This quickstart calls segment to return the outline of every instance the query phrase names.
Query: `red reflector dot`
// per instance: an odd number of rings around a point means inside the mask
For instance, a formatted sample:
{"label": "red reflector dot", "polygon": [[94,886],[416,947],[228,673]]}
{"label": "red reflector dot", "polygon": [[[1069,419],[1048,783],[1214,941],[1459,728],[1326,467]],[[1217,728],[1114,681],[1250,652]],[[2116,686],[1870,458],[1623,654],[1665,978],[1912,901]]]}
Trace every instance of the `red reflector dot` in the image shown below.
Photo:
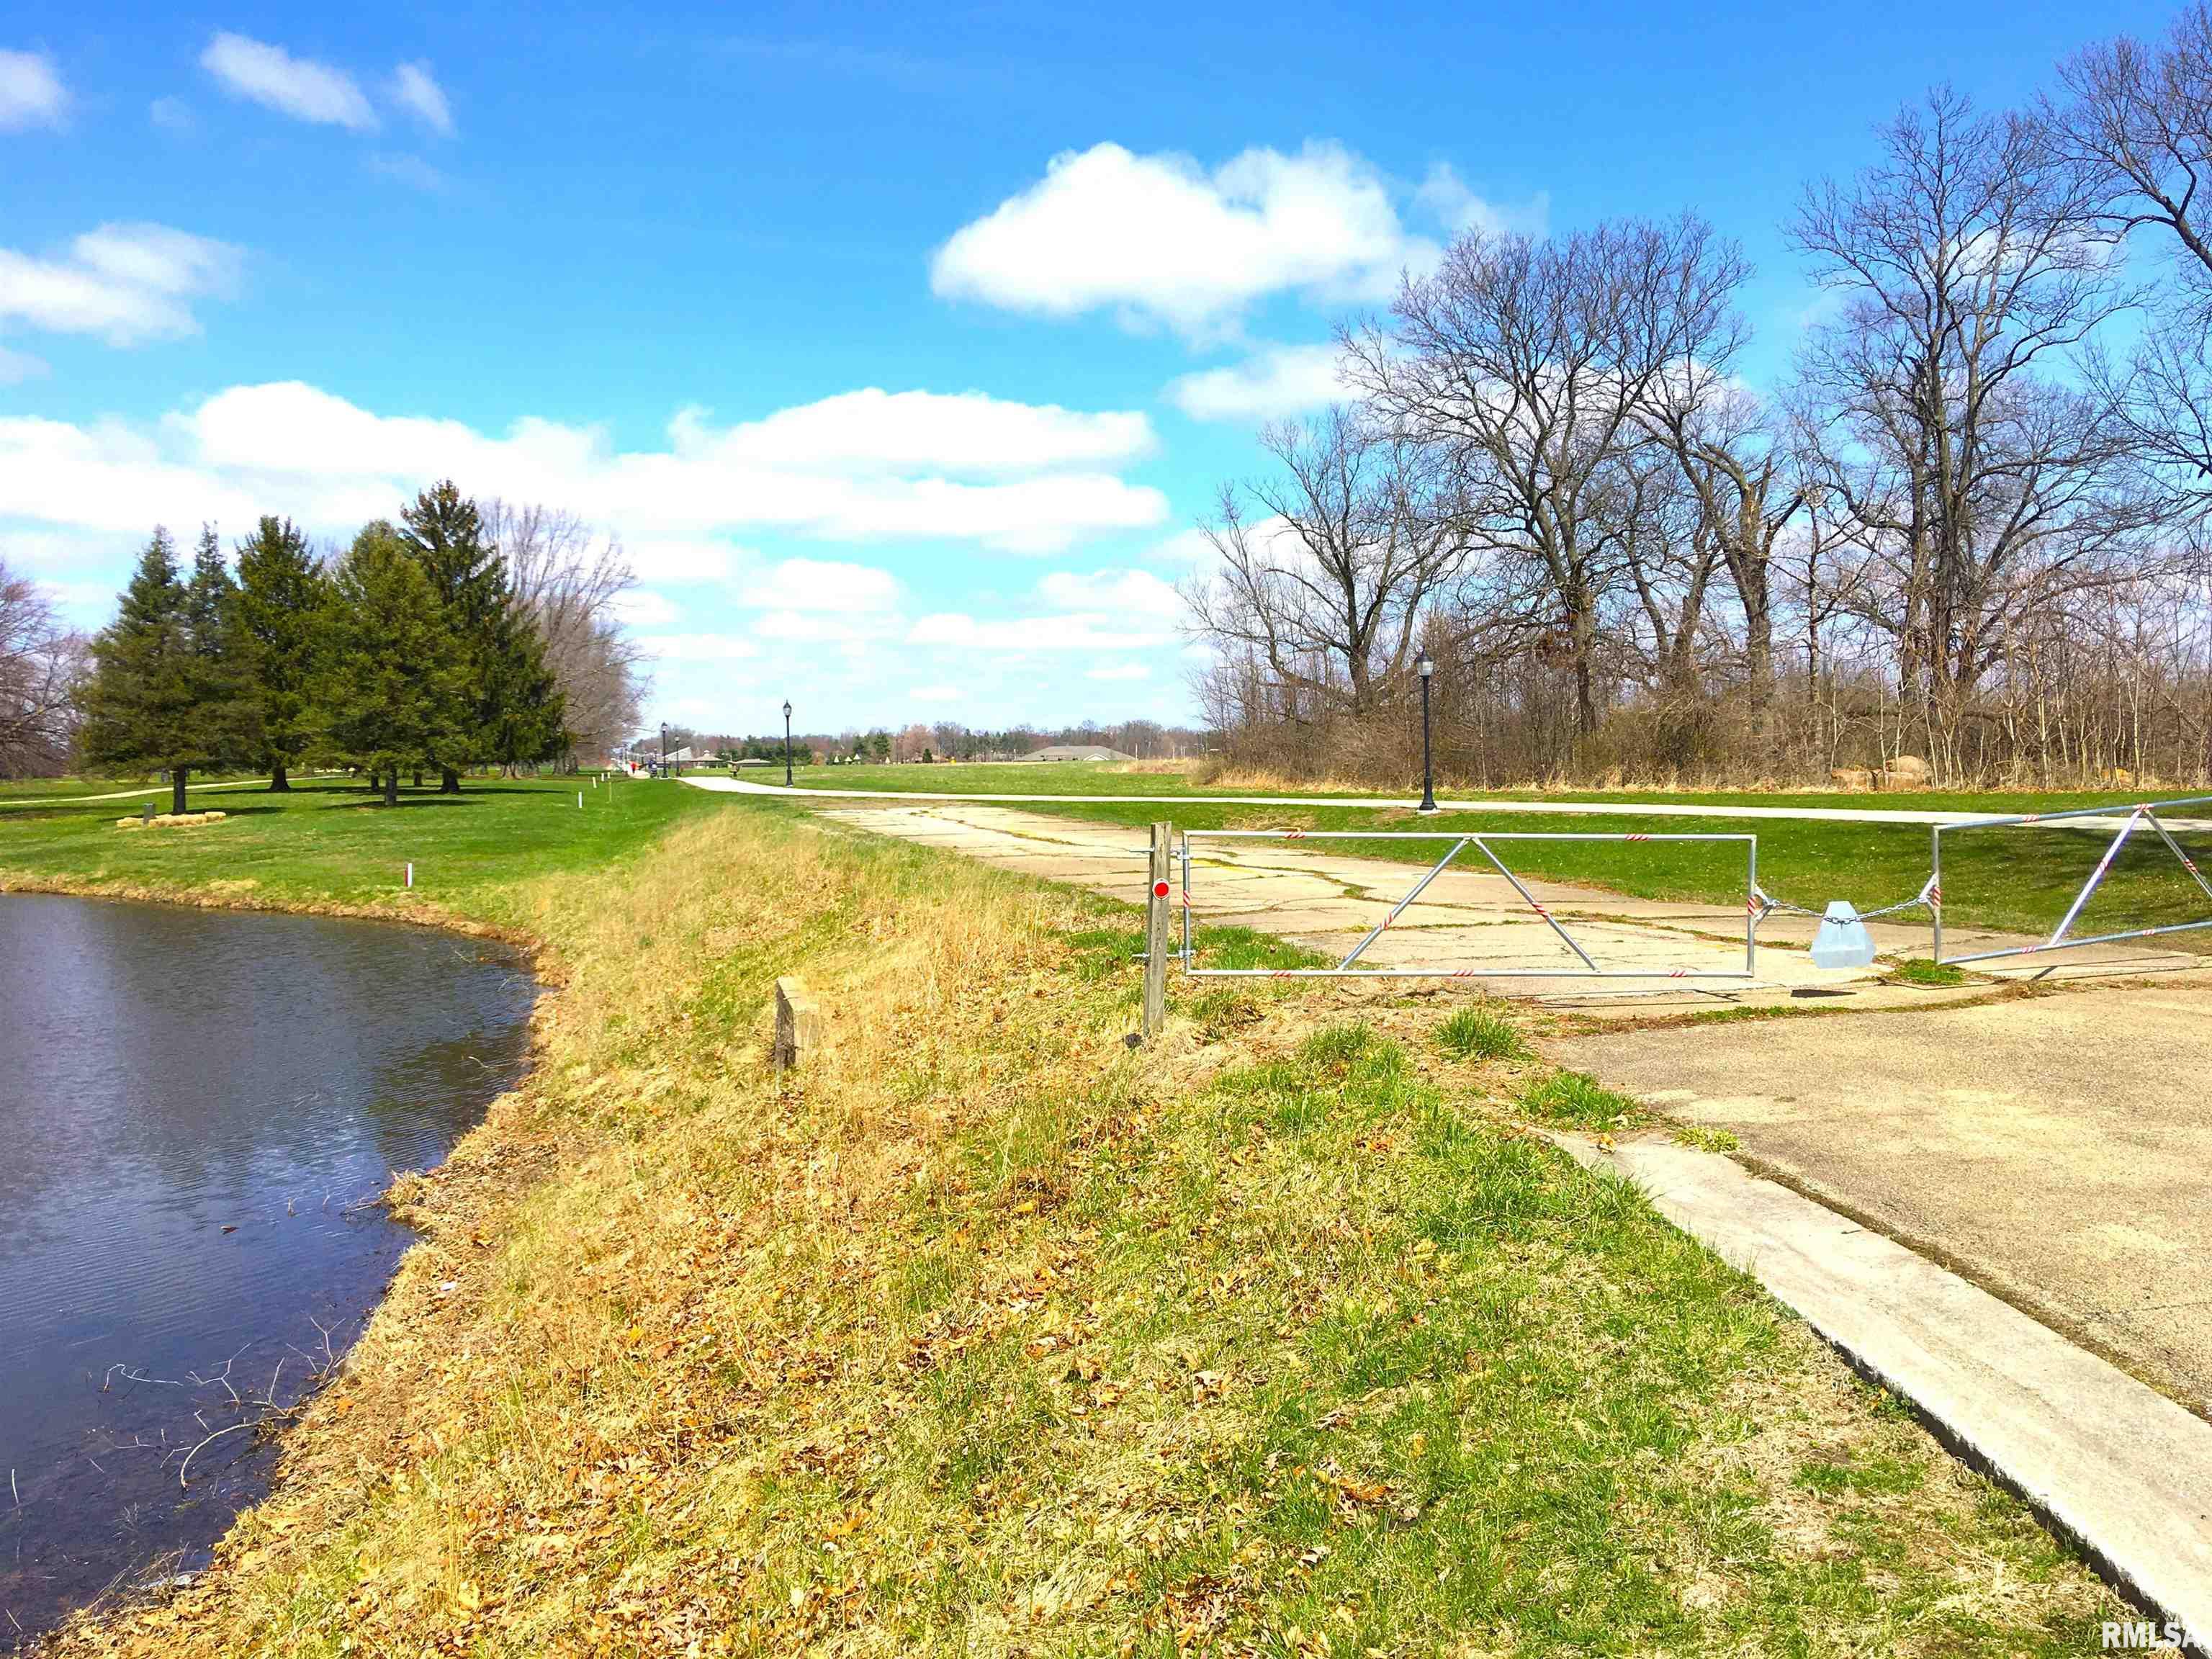
{"label": "red reflector dot", "polygon": [[1170,884],[1165,879],[1154,882],[1152,888],[1153,895],[1158,897],[1166,897],[1170,890]]}

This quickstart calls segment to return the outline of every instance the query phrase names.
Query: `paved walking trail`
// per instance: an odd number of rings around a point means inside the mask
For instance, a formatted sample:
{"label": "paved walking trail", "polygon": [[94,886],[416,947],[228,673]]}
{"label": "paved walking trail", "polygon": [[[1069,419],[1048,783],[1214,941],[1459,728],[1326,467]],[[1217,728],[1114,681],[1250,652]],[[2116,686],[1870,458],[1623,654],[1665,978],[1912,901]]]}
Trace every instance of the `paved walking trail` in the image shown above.
{"label": "paved walking trail", "polygon": [[[1853,1006],[1929,1006],[1988,994],[1987,982],[1942,989],[1881,983],[1885,968],[1821,970],[1805,952],[1818,923],[1778,912],[1760,923],[1754,973],[1745,979],[1745,907],[1641,899],[1568,883],[1521,878],[1527,896],[1470,848],[1358,957],[1359,968],[1424,969],[1472,980],[1494,992],[1539,996],[1602,1017],[1639,1018],[1669,1002],[1698,1006],[1719,995],[1756,1006],[1849,1000]],[[1269,932],[1341,961],[1419,878],[1416,866],[1339,854],[1329,841],[1228,841],[1198,839],[1188,885],[1196,945],[1203,957],[1211,931],[1227,925]],[[824,817],[1141,903],[1148,868],[1141,830],[1044,816],[994,802],[939,803],[884,796],[865,806],[846,800],[819,803]],[[1989,964],[2002,975],[2078,977],[2200,972],[2203,957],[2136,944],[2093,947],[2060,957]],[[1926,956],[1929,933],[1922,914],[1869,924],[1878,948],[1899,956]],[[2023,942],[2011,936],[1954,927],[1947,931],[1947,949],[1960,951]],[[1559,928],[1618,979],[1591,981]],[[1496,849],[1510,865],[1515,845],[1501,841]],[[1741,855],[1730,848],[1714,855],[1732,861]]]}
{"label": "paved walking trail", "polygon": [[[1651,973],[1606,985],[1485,977],[1504,967],[1576,965],[1559,935],[1494,869],[1451,868],[1361,961],[1470,969],[1486,990],[1530,994],[1608,1023],[1595,1034],[1549,1042],[1548,1052],[1668,1112],[1739,1137],[1742,1162],[1646,1136],[1609,1147],[1562,1136],[1574,1155],[1635,1180],[1669,1218],[1753,1276],[1865,1370],[1910,1400],[1972,1459],[2021,1492],[2153,1613],[2212,1634],[2212,972],[2203,957],[2135,944],[2090,948],[2057,959],[2069,984],[1992,1002],[1987,981],[1957,990],[1881,985],[1878,969],[1824,973],[1799,949],[1814,924],[1778,914],[1763,922],[1753,981],[1668,981],[1672,968],[1741,968],[1745,917],[1733,906],[1662,903],[1556,882],[1523,883],[1601,963]],[[1338,855],[1327,842],[1201,842],[1189,884],[1200,933],[1227,922],[1274,933],[1335,956],[1349,950],[1419,874],[1407,866]],[[1140,902],[1146,878],[1142,831],[1023,812],[1004,797],[957,800],[843,792],[819,803],[829,818]],[[1650,1016],[1718,995],[1742,1004],[1866,1011],[1866,1016],[1654,1026]],[[1926,954],[1924,922],[1875,922],[1876,944],[1898,954]],[[1954,951],[2017,941],[1951,927]],[[1988,964],[2029,978],[2049,963]],[[785,793],[718,779],[739,793]]]}
{"label": "paved walking trail", "polygon": [[[1439,800],[1437,811],[1491,813],[1869,823],[1924,827],[1981,823],[1992,813],[1903,809],[1722,804],[1481,798]],[[680,781],[708,791],[792,798],[880,801],[995,803],[1095,803],[1103,799],[1170,807],[1191,805],[1418,810],[1419,799],[1359,796],[1231,795],[1208,791],[1178,795],[898,791],[821,787],[787,788],[741,777],[684,777]],[[2075,827],[2118,827],[2126,820],[2124,809],[2118,817],[2073,819]],[[2212,818],[2165,819],[2170,829],[2212,830]]]}

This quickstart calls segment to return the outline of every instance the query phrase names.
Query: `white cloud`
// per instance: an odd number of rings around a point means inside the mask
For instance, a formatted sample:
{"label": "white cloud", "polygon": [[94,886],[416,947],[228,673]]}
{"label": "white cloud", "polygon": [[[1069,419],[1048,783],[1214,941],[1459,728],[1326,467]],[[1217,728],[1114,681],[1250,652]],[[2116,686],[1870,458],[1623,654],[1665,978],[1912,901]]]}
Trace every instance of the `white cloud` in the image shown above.
{"label": "white cloud", "polygon": [[1202,530],[1194,526],[1182,530],[1146,549],[1142,556],[1146,562],[1176,571],[1188,571],[1212,564],[1218,553]]}
{"label": "white cloud", "polygon": [[1151,669],[1145,663],[1133,661],[1103,665],[1089,670],[1085,677],[1090,680],[1102,682],[1118,682],[1143,680],[1150,678]]}
{"label": "white cloud", "polygon": [[30,355],[0,347],[0,386],[15,385],[43,376],[49,372],[49,367],[43,360]]}
{"label": "white cloud", "polygon": [[0,50],[0,131],[20,131],[40,126],[59,129],[64,124],[70,99],[51,57],[44,53]]}
{"label": "white cloud", "polygon": [[1048,575],[1038,585],[1038,598],[1055,611],[1101,612],[1126,621],[1132,618],[1160,618],[1173,621],[1182,615],[1183,601],[1172,586],[1146,571],[1127,569],[1081,574],[1060,572]]}
{"label": "white cloud", "polygon": [[764,610],[799,611],[879,612],[895,609],[898,598],[897,580],[886,570],[847,562],[796,558],[784,560],[737,584],[745,604]]}
{"label": "white cloud", "polygon": [[371,172],[427,193],[435,193],[443,190],[447,182],[444,173],[421,158],[411,155],[379,152],[370,155],[365,163]]}
{"label": "white cloud", "polygon": [[1548,228],[1548,195],[1540,191],[1526,203],[1505,207],[1474,194],[1448,162],[1434,163],[1414,194],[1414,201],[1451,237],[1473,230],[1492,235],[1510,232],[1541,237]]}
{"label": "white cloud", "polygon": [[[1162,495],[1089,464],[1102,423],[1130,447],[1150,434],[1140,416],[1072,416],[1063,410],[924,392],[861,394],[864,406],[897,411],[878,428],[885,453],[870,456],[806,407],[719,429],[692,411],[672,419],[665,447],[617,451],[599,429],[525,417],[496,436],[437,416],[379,415],[308,385],[289,382],[232,387],[148,427],[111,422],[82,425],[31,417],[0,419],[0,522],[137,534],[151,523],[243,522],[258,511],[283,511],[319,533],[345,534],[439,477],[453,477],[479,494],[560,504],[620,534],[648,581],[725,580],[752,561],[724,538],[740,527],[780,530],[828,540],[944,539],[1020,553],[1054,553],[1093,533],[1152,528],[1166,515]],[[1000,438],[1032,469],[1008,477]],[[792,434],[819,433],[823,447],[810,453]],[[980,449],[969,453],[947,436],[964,431]],[[990,405],[990,420],[968,426],[978,402]],[[1063,455],[1085,465],[1050,465]]]}
{"label": "white cloud", "polygon": [[[1139,155],[1113,142],[1053,156],[1042,179],[955,232],[933,258],[932,287],[942,296],[979,300],[1004,308],[1060,317],[1109,308],[1133,324],[1160,323],[1199,338],[1231,331],[1245,307],[1267,295],[1291,291],[1327,304],[1379,301],[1393,292],[1402,269],[1426,269],[1440,253],[1437,240],[1407,228],[1399,208],[1407,193],[1372,165],[1337,144],[1314,141],[1292,155],[1268,148],[1250,148],[1210,172],[1191,156],[1170,151]],[[1409,199],[1449,232],[1477,219],[1480,204],[1443,168]]]}
{"label": "white cloud", "polygon": [[911,644],[1001,652],[1144,649],[1174,642],[1174,634],[1159,630],[1130,631],[1126,620],[1098,614],[1074,613],[1046,617],[980,619],[967,614],[955,612],[927,615],[915,623],[905,636]]}
{"label": "white cloud", "polygon": [[718,662],[748,659],[759,654],[758,644],[748,635],[690,633],[641,635],[635,642],[649,654],[661,660],[681,662]]}
{"label": "white cloud", "polygon": [[311,59],[294,58],[282,47],[224,31],[215,35],[201,56],[200,64],[232,94],[299,120],[362,131],[374,130],[378,124],[374,110],[355,81],[344,71]]}
{"label": "white cloud", "polygon": [[[1007,403],[973,391],[954,395],[865,388],[781,411],[723,434],[719,441],[730,459],[759,465],[832,465],[874,474],[927,469],[970,475],[995,475],[1084,464],[1109,464],[1142,457],[1155,446],[1150,422],[1141,412],[1084,413],[1049,405]],[[678,417],[685,438],[701,447],[717,441],[705,430],[703,415],[689,412]]]}
{"label": "white cloud", "polygon": [[906,695],[912,701],[928,703],[942,703],[959,701],[965,694],[962,688],[951,685],[937,684],[908,689]]}
{"label": "white cloud", "polygon": [[665,629],[681,620],[682,608],[663,593],[641,587],[629,589],[617,599],[614,609],[620,620],[629,628],[641,629]]}
{"label": "white cloud", "polygon": [[392,100],[415,117],[427,128],[441,137],[452,137],[456,128],[447,94],[430,72],[428,64],[411,63],[400,64],[394,72],[389,88]]}
{"label": "white cloud", "polygon": [[0,322],[14,319],[52,332],[97,334],[115,345],[129,345],[143,339],[198,332],[189,303],[193,298],[229,291],[239,267],[239,251],[225,244],[157,224],[106,224],[76,238],[63,258],[40,258],[0,247]]}
{"label": "white cloud", "polygon": [[1170,382],[1163,393],[1169,402],[1195,419],[1255,422],[1295,415],[1337,402],[1346,396],[1339,379],[1340,350],[1332,343],[1267,346],[1236,364],[1185,374]]}

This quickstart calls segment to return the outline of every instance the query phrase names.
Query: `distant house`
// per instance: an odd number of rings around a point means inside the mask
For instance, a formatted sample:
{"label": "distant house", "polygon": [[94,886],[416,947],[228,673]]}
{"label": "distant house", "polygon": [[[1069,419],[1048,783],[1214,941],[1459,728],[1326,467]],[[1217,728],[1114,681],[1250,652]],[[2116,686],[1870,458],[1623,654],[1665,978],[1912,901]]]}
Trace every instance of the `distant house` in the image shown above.
{"label": "distant house", "polygon": [[732,763],[734,768],[750,768],[765,767],[773,763],[767,760],[757,757],[741,757]]}
{"label": "distant house", "polygon": [[1035,762],[1115,762],[1133,760],[1133,756],[1102,745],[1055,744],[1032,750],[1022,758]]}

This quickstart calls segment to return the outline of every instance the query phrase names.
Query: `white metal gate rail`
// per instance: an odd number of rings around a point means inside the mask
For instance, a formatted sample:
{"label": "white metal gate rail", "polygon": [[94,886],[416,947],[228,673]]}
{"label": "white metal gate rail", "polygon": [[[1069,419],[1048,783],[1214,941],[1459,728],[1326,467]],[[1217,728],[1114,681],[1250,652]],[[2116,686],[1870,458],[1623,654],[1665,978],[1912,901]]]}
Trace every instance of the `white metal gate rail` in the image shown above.
{"label": "white metal gate rail", "polygon": [[[2212,928],[2212,912],[2201,920],[2072,939],[2066,936],[2081,913],[2105,880],[2118,854],[2139,827],[2148,823],[2212,904],[2212,884],[2157,816],[2160,811],[2212,805],[2212,795],[2141,803],[2131,806],[2105,806],[1984,818],[1933,828],[1931,892],[1934,896],[1933,957],[1938,963],[1954,966],[2197,930]],[[2050,937],[2038,943],[1949,957],[1944,956],[1942,897],[1942,839],[1945,834],[1975,830],[2055,823],[2093,818],[2114,819],[2125,813],[2124,820]]]}
{"label": "white metal gate rail", "polygon": [[[1307,831],[1287,830],[1185,830],[1181,839],[1182,969],[1189,977],[1261,977],[1549,978],[1747,980],[1755,975],[1758,926],[1763,913],[1758,896],[1756,834],[1700,833]],[[1335,966],[1330,969],[1202,968],[1195,965],[1191,889],[1192,843],[1200,841],[1448,842],[1453,843]],[[1603,968],[1493,849],[1492,843],[1523,842],[1699,842],[1741,844],[1746,860],[1745,958],[1741,969]],[[1580,961],[1579,968],[1518,969],[1411,967],[1354,968],[1353,963],[1463,851],[1474,847]]]}

